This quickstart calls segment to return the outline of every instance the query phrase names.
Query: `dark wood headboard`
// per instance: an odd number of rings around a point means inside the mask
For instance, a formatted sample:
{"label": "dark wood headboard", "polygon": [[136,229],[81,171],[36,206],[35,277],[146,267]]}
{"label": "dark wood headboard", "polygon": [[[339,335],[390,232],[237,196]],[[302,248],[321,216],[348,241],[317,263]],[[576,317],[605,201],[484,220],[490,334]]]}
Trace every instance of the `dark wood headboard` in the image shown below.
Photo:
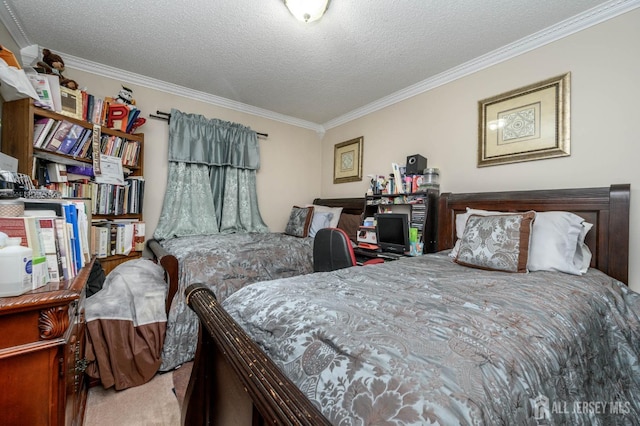
{"label": "dark wood headboard", "polygon": [[354,198],[338,198],[326,199],[318,198],[314,199],[313,204],[325,206],[330,207],[343,207],[343,213],[350,214],[355,214],[359,215],[363,213],[365,204],[365,197],[356,197]]}
{"label": "dark wood headboard", "polygon": [[451,249],[456,242],[455,218],[456,214],[465,212],[467,207],[488,210],[510,211],[514,212],[531,210],[540,211],[567,211],[575,213],[594,225],[585,240],[593,255],[590,265],[628,285],[629,229],[630,184],[619,184],[608,187],[596,188],[477,193],[441,194],[439,201],[438,218],[438,250]]}

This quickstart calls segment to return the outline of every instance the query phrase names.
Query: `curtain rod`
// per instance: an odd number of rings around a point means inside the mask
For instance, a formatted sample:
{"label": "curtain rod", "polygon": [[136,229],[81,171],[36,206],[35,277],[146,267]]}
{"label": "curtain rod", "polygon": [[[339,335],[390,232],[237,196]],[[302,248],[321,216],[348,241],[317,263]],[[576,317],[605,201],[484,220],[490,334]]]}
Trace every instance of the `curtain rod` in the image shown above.
{"label": "curtain rod", "polygon": [[[170,121],[171,115],[170,113],[163,112],[157,110],[155,113],[159,115],[149,114],[149,117],[157,119],[164,120],[168,122]],[[264,133],[256,132],[257,135],[266,138],[268,138],[268,134]]]}

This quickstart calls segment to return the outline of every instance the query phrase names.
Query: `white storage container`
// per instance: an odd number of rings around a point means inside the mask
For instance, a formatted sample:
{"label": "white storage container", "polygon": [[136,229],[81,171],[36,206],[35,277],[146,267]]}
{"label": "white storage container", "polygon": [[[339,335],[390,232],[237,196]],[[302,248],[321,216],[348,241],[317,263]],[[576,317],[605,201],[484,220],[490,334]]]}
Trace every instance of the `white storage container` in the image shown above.
{"label": "white storage container", "polygon": [[32,289],[32,250],[27,247],[20,246],[21,238],[5,238],[3,233],[0,237],[0,297],[16,296],[24,293]]}

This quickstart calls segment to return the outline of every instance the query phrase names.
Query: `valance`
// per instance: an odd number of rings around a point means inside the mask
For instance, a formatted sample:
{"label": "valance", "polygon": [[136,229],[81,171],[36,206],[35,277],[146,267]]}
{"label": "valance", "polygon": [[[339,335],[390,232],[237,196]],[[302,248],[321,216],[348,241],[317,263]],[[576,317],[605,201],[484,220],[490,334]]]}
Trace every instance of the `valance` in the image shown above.
{"label": "valance", "polygon": [[171,115],[169,137],[169,149],[168,160],[174,162],[194,163],[212,166],[231,166],[237,168],[255,170],[259,169],[259,150],[256,132],[243,125],[216,119],[209,119],[201,115],[184,113],[172,108]]}

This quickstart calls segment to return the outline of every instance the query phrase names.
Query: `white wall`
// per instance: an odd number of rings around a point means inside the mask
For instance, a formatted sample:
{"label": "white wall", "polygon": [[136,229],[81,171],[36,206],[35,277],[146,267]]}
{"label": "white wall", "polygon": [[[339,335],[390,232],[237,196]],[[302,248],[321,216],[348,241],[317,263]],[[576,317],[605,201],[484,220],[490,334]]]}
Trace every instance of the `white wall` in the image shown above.
{"label": "white wall", "polygon": [[[333,165],[333,145],[358,136],[364,136],[363,174],[390,174],[390,162],[405,163],[407,155],[420,154],[428,158],[428,166],[441,168],[441,191],[465,192],[607,186],[617,183],[631,183],[630,288],[640,292],[640,268],[637,261],[640,256],[640,146],[637,128],[640,96],[640,10],[636,9],[618,17],[512,59],[340,126],[328,131],[323,141],[322,197],[362,196],[367,188],[367,181],[334,185],[332,181]],[[478,101],[511,90],[571,71],[571,155],[567,157],[477,168],[478,126]]]}

